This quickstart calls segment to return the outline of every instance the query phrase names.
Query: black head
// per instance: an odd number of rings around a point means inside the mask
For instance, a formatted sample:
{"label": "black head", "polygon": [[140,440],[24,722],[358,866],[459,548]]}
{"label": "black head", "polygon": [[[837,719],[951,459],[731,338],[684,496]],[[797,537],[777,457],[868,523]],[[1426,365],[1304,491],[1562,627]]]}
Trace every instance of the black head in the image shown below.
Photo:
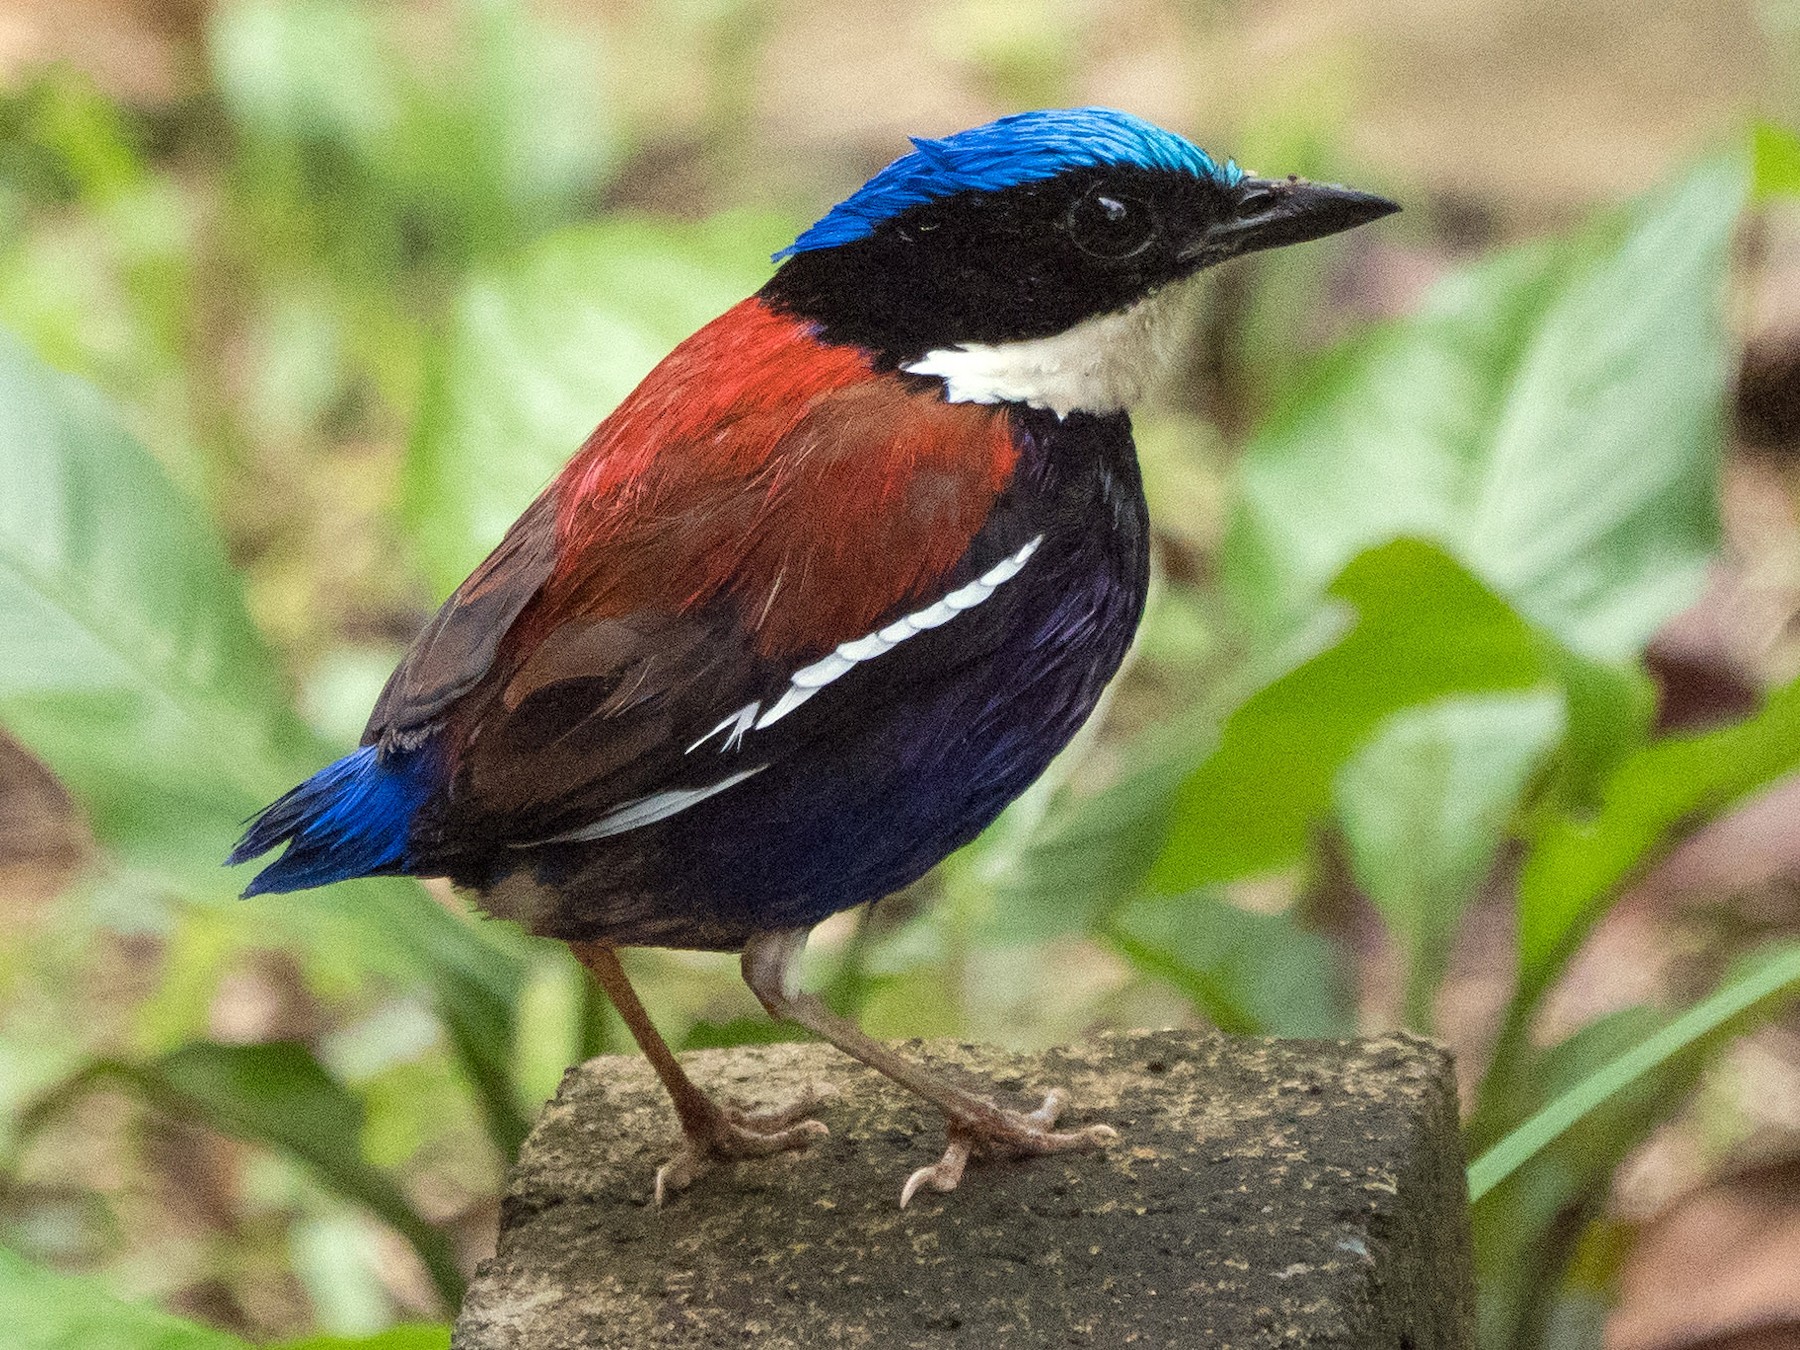
{"label": "black head", "polygon": [[1012,342],[1061,334],[1087,318],[1119,311],[1198,270],[1242,253],[1333,234],[1399,209],[1385,199],[1339,187],[1249,177],[1230,162],[1220,163],[1188,141],[1127,114],[1092,108],[1020,114],[940,141],[921,141],[777,255],[786,260],[762,292],[768,302],[818,321],[827,340],[857,343],[895,367],[948,347]]}

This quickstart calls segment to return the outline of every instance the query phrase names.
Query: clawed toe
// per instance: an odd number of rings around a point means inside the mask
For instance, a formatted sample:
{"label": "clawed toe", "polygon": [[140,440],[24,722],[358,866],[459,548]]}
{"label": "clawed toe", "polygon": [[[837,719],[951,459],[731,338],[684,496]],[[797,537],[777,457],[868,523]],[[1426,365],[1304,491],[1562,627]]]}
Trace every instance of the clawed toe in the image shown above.
{"label": "clawed toe", "polygon": [[660,1209],[668,1195],[685,1189],[720,1164],[804,1149],[830,1135],[825,1123],[806,1117],[828,1093],[815,1092],[789,1107],[770,1112],[750,1113],[734,1108],[719,1108],[717,1115],[701,1131],[687,1132],[676,1155],[657,1171],[653,1200]]}
{"label": "clawed toe", "polygon": [[1035,1111],[1024,1114],[1000,1111],[1001,1123],[979,1122],[958,1123],[957,1128],[974,1138],[975,1152],[982,1156],[1012,1157],[1091,1149],[1104,1146],[1118,1138],[1117,1131],[1105,1124],[1096,1124],[1069,1131],[1057,1131],[1052,1128],[1069,1106],[1069,1096],[1063,1089],[1053,1089]]}
{"label": "clawed toe", "polygon": [[785,1107],[769,1111],[753,1112],[735,1105],[721,1107],[721,1112],[731,1125],[754,1134],[772,1135],[802,1123],[818,1124],[807,1119],[821,1106],[841,1095],[835,1087],[816,1083],[801,1097]]}
{"label": "clawed toe", "polygon": [[1019,1157],[1103,1147],[1119,1137],[1112,1127],[1099,1123],[1070,1131],[1057,1131],[1052,1128],[1068,1106],[1068,1094],[1055,1088],[1035,1111],[1028,1113],[999,1109],[977,1116],[952,1116],[947,1119],[948,1147],[939,1162],[914,1171],[903,1187],[900,1204],[903,1210],[918,1191],[927,1186],[941,1193],[956,1190],[970,1157]]}
{"label": "clawed toe", "polygon": [[953,1135],[944,1155],[937,1163],[915,1170],[904,1185],[900,1200],[900,1208],[905,1209],[917,1191],[927,1185],[941,1193],[953,1191],[959,1184],[965,1167],[971,1155],[972,1145],[968,1139]]}

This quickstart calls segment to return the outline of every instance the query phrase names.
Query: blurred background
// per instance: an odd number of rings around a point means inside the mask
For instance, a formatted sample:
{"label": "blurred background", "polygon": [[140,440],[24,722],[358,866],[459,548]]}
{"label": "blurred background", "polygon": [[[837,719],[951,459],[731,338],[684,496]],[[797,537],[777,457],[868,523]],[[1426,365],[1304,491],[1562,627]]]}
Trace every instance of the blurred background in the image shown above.
{"label": "blurred background", "polygon": [[[1800,971],[1800,249],[1800,0],[1273,0],[1269,3],[627,0],[0,0],[0,1309],[24,1345],[90,1344],[231,1346],[330,1334],[439,1346],[462,1281],[492,1245],[504,1166],[568,1062],[629,1043],[563,951],[478,920],[449,892],[393,880],[241,903],[219,861],[246,815],[349,745],[404,644],[597,420],[676,340],[762,282],[771,252],[920,134],[941,134],[1023,107],[1103,102],[1149,116],[1258,171],[1338,179],[1401,199],[1406,214],[1341,240],[1235,264],[1213,281],[1180,374],[1138,425],[1158,535],[1157,593],[1135,659],[1085,740],[987,836],[909,893],[821,931],[807,979],[875,1033],[1047,1045],[1111,1026],[1181,1025],[1307,1036],[1409,1026],[1456,1048],[1474,1159],[1568,1090],[1579,1120],[1476,1174],[1483,1346],[1800,1347],[1800,1019],[1784,1001]],[[643,951],[630,964],[670,1041],[691,1048],[775,1037],[724,958]],[[1621,1057],[1653,1036],[1663,1053],[1625,1084]]]}

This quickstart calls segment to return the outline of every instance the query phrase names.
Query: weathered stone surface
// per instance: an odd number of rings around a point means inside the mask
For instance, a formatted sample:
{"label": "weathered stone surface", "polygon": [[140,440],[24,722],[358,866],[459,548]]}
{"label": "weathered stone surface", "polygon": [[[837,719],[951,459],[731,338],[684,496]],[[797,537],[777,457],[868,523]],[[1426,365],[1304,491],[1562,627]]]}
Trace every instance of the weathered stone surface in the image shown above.
{"label": "weathered stone surface", "polygon": [[1072,1089],[1075,1122],[1109,1121],[1122,1135],[1109,1152],[973,1165],[956,1193],[922,1192],[905,1212],[896,1206],[901,1182],[942,1150],[941,1121],[901,1091],[822,1046],[786,1045],[691,1055],[696,1080],[742,1101],[775,1106],[816,1082],[840,1091],[819,1113],[833,1135],[810,1153],[756,1161],[710,1175],[658,1212],[649,1202],[654,1170],[675,1145],[674,1119],[645,1064],[632,1057],[603,1057],[571,1070],[525,1146],[506,1197],[498,1254],[482,1268],[456,1326],[456,1350],[573,1350],[577,1347],[1334,1346],[1429,1350],[1470,1344],[1472,1292],[1454,1089],[1446,1055],[1428,1044],[1400,1036],[1349,1042],[1277,1042],[1181,1032],[1126,1033],[1031,1057],[941,1041],[921,1047],[935,1066],[992,1084],[1001,1101],[1034,1106],[1048,1085]]}

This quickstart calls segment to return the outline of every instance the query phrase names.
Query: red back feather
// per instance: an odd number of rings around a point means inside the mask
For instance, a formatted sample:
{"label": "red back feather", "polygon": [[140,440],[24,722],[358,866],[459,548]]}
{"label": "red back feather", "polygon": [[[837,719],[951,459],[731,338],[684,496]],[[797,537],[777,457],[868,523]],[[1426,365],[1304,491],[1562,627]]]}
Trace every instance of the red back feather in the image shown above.
{"label": "red back feather", "polygon": [[557,560],[549,580],[512,635],[528,648],[569,619],[684,610],[729,593],[738,597],[760,653],[803,660],[869,631],[897,607],[936,597],[943,577],[961,558],[1012,473],[1017,453],[1003,409],[949,402],[897,375],[877,373],[860,350],[818,342],[806,322],[776,313],[754,298],[741,303],[679,345],[593,433],[555,483]]}

